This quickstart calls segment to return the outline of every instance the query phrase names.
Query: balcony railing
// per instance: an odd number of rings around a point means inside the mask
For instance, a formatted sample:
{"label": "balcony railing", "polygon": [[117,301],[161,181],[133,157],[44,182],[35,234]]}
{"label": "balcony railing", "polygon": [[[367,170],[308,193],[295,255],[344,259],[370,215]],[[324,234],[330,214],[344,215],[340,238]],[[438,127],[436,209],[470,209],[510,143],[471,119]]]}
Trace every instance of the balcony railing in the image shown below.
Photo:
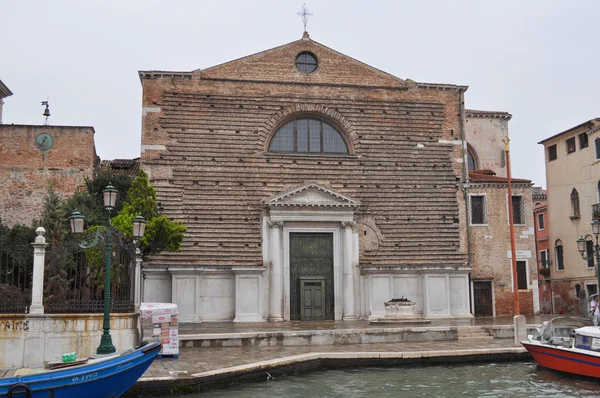
{"label": "balcony railing", "polygon": [[598,204],[593,204],[592,207],[592,219],[596,220],[600,220],[600,203]]}
{"label": "balcony railing", "polygon": [[551,259],[541,260],[541,259],[537,262],[539,262],[540,268],[549,268],[552,263]]}

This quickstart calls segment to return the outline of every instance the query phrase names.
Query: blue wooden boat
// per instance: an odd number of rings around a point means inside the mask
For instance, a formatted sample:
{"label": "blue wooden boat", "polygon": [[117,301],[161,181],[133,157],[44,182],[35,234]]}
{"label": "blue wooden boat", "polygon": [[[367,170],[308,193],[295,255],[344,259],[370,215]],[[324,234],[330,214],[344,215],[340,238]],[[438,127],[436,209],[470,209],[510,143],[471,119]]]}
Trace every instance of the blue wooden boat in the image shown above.
{"label": "blue wooden boat", "polygon": [[73,398],[77,397],[92,398],[109,398],[121,396],[138,380],[151,364],[162,348],[160,342],[154,342],[128,351],[122,354],[101,358],[90,359],[88,363],[55,370],[44,370],[40,373],[31,374],[26,376],[10,377],[0,379],[0,397],[15,398]]}

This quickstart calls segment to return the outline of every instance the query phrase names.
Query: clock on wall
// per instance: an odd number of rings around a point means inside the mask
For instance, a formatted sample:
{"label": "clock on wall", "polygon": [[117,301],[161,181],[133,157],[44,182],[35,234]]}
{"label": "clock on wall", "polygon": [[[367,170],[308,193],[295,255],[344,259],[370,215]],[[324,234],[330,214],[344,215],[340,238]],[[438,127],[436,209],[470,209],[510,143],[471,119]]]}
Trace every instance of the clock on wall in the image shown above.
{"label": "clock on wall", "polygon": [[49,150],[53,145],[54,144],[54,140],[53,136],[49,133],[45,132],[42,132],[37,135],[35,139],[35,144],[37,148],[43,151]]}

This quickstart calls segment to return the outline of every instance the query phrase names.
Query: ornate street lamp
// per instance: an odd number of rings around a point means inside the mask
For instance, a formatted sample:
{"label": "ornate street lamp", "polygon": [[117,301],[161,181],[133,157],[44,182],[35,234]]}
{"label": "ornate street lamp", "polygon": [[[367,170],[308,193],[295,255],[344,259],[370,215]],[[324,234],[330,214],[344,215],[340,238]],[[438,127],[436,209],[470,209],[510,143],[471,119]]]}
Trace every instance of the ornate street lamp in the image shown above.
{"label": "ornate street lamp", "polygon": [[[595,237],[594,253],[595,253],[597,268],[596,274],[597,276],[597,293],[600,292],[600,247],[599,243],[600,229],[600,220],[594,219],[591,224],[593,233]],[[582,235],[577,241],[578,252],[579,251],[583,259],[587,261],[593,260],[593,256],[587,256],[587,243],[585,238]]]}
{"label": "ornate street lamp", "polygon": [[[112,242],[112,232],[111,214],[114,209],[116,203],[118,191],[111,184],[103,190],[103,197],[104,207],[107,213],[108,219],[108,226],[104,232],[97,231],[93,241],[89,242],[82,242],[78,245],[84,249],[88,249],[97,245],[100,239],[104,240],[105,256],[105,272],[103,332],[100,343],[97,349],[96,353],[101,355],[115,353],[116,349],[112,342],[112,338],[110,334],[110,312],[111,290],[111,264]],[[71,229],[73,233],[78,234],[83,233],[85,217],[79,212],[75,210],[70,217]],[[139,241],[143,237],[146,222],[141,216],[137,216],[133,221],[133,235],[135,240]],[[118,233],[118,231],[113,232]]]}
{"label": "ornate street lamp", "polygon": [[144,235],[146,223],[145,219],[141,216],[139,215],[132,221],[133,227],[133,237],[137,240],[139,241]]}

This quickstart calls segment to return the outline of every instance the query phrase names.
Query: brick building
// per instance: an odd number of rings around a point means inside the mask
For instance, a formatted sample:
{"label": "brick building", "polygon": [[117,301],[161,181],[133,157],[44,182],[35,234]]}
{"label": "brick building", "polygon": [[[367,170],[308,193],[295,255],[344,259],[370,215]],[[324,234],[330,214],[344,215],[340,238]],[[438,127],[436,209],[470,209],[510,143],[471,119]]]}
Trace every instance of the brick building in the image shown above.
{"label": "brick building", "polygon": [[306,33],[301,40],[206,69],[188,72],[140,71],[143,94],[143,107],[141,167],[148,173],[165,213],[188,227],[180,253],[163,253],[152,258],[145,268],[145,301],[176,302],[183,321],[233,320],[238,321],[333,319],[337,320],[370,319],[384,316],[384,301],[404,296],[416,302],[416,312],[428,317],[470,317],[469,267],[467,263],[466,210],[462,181],[466,180],[463,144],[463,97],[466,87],[449,84],[432,84],[397,78],[315,42]]}
{"label": "brick building", "polygon": [[0,124],[0,193],[0,221],[9,227],[17,223],[28,225],[35,219],[40,217],[43,207],[43,200],[50,186],[63,197],[71,196],[78,187],[84,187],[85,177],[91,177],[95,168],[100,162],[95,149],[93,127],[73,126],[53,126]]}
{"label": "brick building", "polygon": [[536,244],[536,251],[538,255],[538,271],[540,275],[540,279],[539,283],[540,287],[539,291],[540,313],[545,314],[552,314],[552,303],[550,275],[550,267],[552,263],[550,255],[550,245],[549,245],[547,201],[546,191],[537,186],[533,188],[534,215]]}
{"label": "brick building", "polygon": [[[506,112],[466,110],[466,130],[469,176],[469,226],[466,232],[470,243],[469,247],[473,296],[473,313],[477,316],[504,316],[514,314],[514,299],[512,262],[508,208],[508,194],[507,175],[503,137],[508,136],[508,122],[512,116]],[[539,313],[537,260],[535,243],[531,181],[512,177],[513,212],[519,304],[521,314]]]}

